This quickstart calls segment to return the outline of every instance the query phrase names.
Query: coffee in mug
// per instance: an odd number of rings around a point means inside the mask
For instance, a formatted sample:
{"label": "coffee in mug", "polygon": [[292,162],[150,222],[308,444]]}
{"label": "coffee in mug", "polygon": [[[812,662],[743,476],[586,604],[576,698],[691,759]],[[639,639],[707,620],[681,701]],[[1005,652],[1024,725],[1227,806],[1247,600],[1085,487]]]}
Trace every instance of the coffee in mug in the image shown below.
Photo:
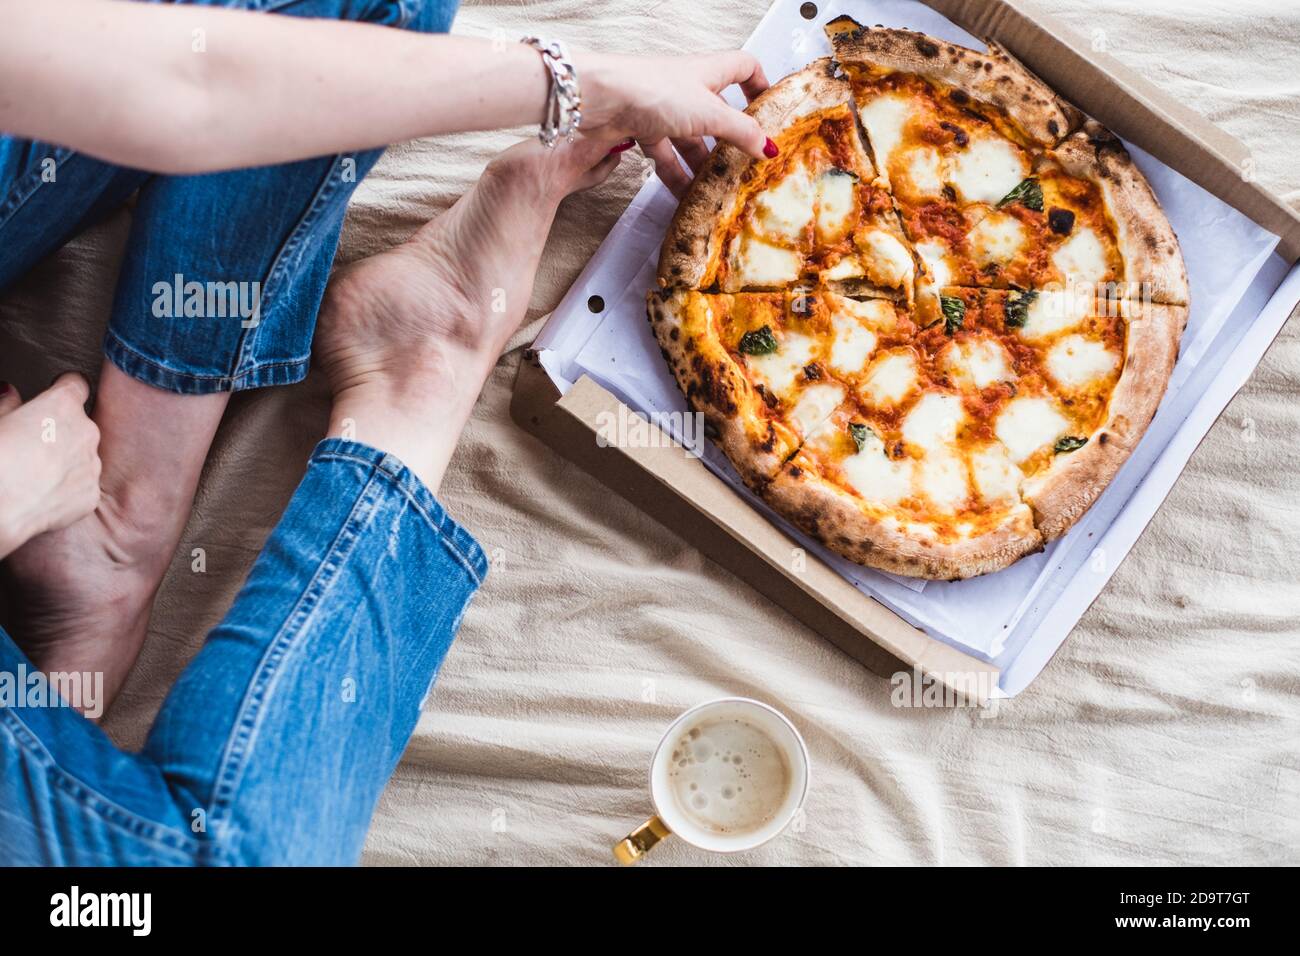
{"label": "coffee in mug", "polygon": [[769,706],[746,698],[723,698],[693,707],[674,722],[660,742],[651,763],[651,795],[658,813],[616,846],[613,853],[623,863],[632,863],[667,835],[674,833],[693,845],[722,853],[750,849],[771,839],[787,826],[802,804],[808,786],[808,759],[804,742],[789,720]]}

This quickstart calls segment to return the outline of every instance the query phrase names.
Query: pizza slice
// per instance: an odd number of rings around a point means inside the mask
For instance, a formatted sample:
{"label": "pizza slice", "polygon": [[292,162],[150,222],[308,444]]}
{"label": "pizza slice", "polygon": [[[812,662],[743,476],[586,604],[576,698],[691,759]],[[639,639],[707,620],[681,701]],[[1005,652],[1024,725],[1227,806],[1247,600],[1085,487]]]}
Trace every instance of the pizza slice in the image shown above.
{"label": "pizza slice", "polygon": [[831,75],[828,60],[822,60],[778,83],[757,106],[760,121],[777,113],[785,124],[772,136],[779,149],[778,157],[756,164],[732,147],[721,146],[676,214],[672,230],[679,238],[660,257],[659,284],[732,292],[774,290],[801,283],[834,284],[871,294],[886,294],[910,301],[917,263],[905,241],[888,192],[880,186],[859,134],[848,84]]}
{"label": "pizza slice", "polygon": [[992,434],[1006,448],[1013,463],[1026,476],[1020,493],[1034,509],[1037,528],[1049,542],[1065,533],[1102,493],[1136,446],[1156,412],[1177,358],[1180,339],[1188,318],[1188,307],[1123,299],[1089,298],[1063,291],[944,290],[952,299],[962,301],[974,326],[989,330],[1004,329],[1003,345],[1014,358],[1015,377],[1010,395],[987,406],[987,418]]}
{"label": "pizza slice", "polygon": [[1116,297],[1140,297],[1171,304],[1186,304],[1187,291],[1177,243],[1144,179],[1136,173],[1122,144],[1093,122],[1070,134],[1083,118],[997,46],[982,54],[906,31],[862,27],[845,16],[827,25],[837,56],[851,79],[858,111],[878,168],[891,189],[907,234],[924,266],[916,284],[923,309],[936,315],[936,290],[946,285],[1000,288],[1063,288],[1085,284]]}
{"label": "pizza slice", "polygon": [[[856,299],[825,290],[796,289],[769,293],[706,293],[684,289],[667,294],[651,292],[648,301],[653,331],[691,406],[703,413],[739,472],[752,487],[760,486],[831,414],[866,375],[879,343],[905,334],[910,324],[903,307],[891,299]],[[733,421],[744,412],[745,424]]]}
{"label": "pizza slice", "polygon": [[763,487],[764,499],[808,534],[853,561],[893,573],[930,578],[963,578],[999,569],[1040,548],[1043,540],[1018,489],[1023,478],[998,442],[979,434],[978,424],[969,418],[959,393],[927,381],[906,408],[888,417],[856,401],[846,402]]}

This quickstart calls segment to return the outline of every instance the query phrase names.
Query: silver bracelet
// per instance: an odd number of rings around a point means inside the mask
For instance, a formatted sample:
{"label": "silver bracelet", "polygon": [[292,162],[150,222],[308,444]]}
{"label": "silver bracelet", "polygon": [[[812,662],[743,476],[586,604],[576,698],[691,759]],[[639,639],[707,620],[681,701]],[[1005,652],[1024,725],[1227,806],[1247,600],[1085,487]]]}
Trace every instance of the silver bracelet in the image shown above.
{"label": "silver bracelet", "polygon": [[550,83],[546,107],[538,135],[544,147],[553,148],[562,136],[571,143],[581,124],[581,95],[577,71],[560,41],[544,41],[536,37],[529,36],[522,38],[521,42],[531,46],[539,52],[550,76]]}

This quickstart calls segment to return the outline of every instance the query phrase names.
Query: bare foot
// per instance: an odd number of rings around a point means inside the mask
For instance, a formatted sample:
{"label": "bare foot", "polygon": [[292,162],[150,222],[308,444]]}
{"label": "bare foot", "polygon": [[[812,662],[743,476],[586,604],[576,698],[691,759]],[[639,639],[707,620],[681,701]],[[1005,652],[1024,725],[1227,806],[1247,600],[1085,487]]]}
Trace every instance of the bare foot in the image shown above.
{"label": "bare foot", "polygon": [[517,144],[492,160],[479,181],[445,213],[425,225],[403,245],[341,269],[330,283],[320,316],[314,355],[329,379],[335,397],[328,434],[352,438],[396,455],[432,490],[436,490],[456,442],[490,370],[525,314],[542,249],[558,205],[566,195],[603,182],[621,158],[608,152],[611,144],[582,139],[549,151],[534,141]]}
{"label": "bare foot", "polygon": [[142,647],[154,598],[186,524],[205,456],[228,399],[228,393],[196,396],[171,394],[137,381],[106,362],[99,380],[94,419],[99,428],[102,493],[95,511],[69,526],[33,537],[3,561],[3,579],[12,616],[5,624],[18,645],[37,667],[46,672],[103,673],[103,699],[95,703],[105,709],[121,688]]}
{"label": "bare foot", "polygon": [[103,673],[103,699],[93,703],[104,709],[121,687],[143,644],[153,598],[172,554],[155,545],[152,534],[132,529],[115,503],[104,497],[95,512],[67,528],[39,535],[13,553],[4,564],[5,585],[15,614],[7,627],[26,655],[43,672]]}

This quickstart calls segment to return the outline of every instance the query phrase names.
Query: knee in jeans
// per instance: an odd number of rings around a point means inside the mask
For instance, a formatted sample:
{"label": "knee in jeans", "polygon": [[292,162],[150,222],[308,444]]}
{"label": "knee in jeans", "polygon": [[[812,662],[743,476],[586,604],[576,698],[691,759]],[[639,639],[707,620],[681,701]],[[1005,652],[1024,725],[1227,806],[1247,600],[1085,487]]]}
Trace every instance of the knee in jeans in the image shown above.
{"label": "knee in jeans", "polygon": [[397,8],[395,24],[406,30],[423,33],[444,33],[449,30],[460,0],[391,0],[391,5]]}

